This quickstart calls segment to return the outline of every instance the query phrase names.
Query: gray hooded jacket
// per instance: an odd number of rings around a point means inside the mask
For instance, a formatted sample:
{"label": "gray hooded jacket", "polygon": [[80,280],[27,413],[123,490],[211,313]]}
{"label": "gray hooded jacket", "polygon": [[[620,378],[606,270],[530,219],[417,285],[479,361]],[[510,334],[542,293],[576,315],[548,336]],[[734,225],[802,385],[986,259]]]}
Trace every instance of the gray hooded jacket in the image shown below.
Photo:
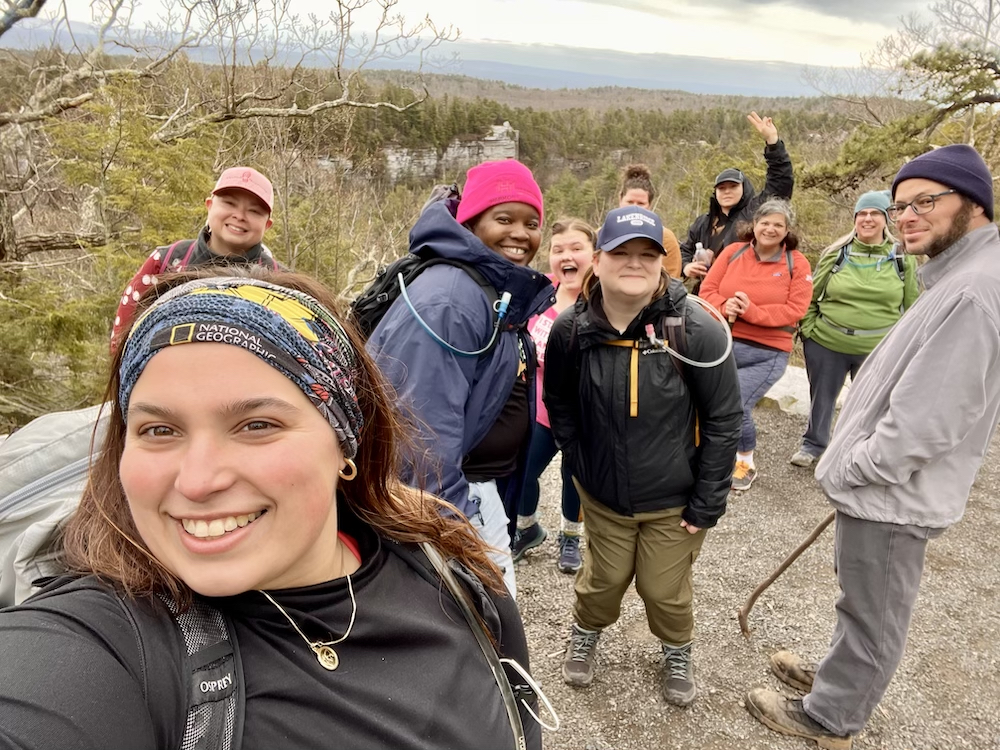
{"label": "gray hooded jacket", "polygon": [[816,477],[837,510],[859,519],[945,529],[962,518],[970,491],[1000,417],[1000,236],[995,224],[975,229],[924,265],[919,272],[926,290],[870,355],[850,391],[830,445],[817,466]]}

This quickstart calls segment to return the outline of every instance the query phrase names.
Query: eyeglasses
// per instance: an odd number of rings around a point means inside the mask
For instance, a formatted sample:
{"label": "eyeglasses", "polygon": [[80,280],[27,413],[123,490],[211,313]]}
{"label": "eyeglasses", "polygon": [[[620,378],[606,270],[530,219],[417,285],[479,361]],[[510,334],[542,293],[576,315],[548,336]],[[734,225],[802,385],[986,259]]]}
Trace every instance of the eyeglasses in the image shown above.
{"label": "eyeglasses", "polygon": [[912,209],[914,214],[919,215],[926,214],[930,212],[934,209],[937,198],[958,192],[953,189],[944,191],[939,193],[921,196],[908,203],[898,203],[890,205],[887,209],[887,214],[890,220],[894,222],[898,220],[908,207]]}

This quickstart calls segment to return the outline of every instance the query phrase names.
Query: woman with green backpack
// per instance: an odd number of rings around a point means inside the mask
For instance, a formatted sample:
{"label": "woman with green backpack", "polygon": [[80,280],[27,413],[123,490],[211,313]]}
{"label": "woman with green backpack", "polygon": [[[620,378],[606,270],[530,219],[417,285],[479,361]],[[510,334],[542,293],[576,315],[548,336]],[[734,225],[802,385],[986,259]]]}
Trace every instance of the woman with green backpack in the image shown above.
{"label": "woman with green backpack", "polygon": [[815,271],[812,300],[800,326],[810,391],[810,417],[801,445],[790,461],[793,465],[808,468],[816,462],[829,443],[836,402],[848,374],[854,380],[866,358],[899,318],[916,300],[919,292],[916,259],[896,249],[896,241],[889,231],[887,211],[890,201],[886,191],[872,191],[859,196],[854,209],[854,228],[823,251]]}

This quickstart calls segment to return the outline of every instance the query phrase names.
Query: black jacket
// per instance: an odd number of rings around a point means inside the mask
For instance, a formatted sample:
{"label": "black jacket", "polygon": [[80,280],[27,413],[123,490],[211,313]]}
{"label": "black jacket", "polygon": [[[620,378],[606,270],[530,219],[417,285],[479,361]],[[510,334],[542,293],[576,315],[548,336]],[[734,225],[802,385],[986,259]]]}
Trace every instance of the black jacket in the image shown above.
{"label": "black jacket", "polygon": [[[352,750],[467,748],[510,750],[514,741],[499,688],[467,622],[439,579],[354,517],[344,513],[337,518],[358,543],[363,564],[351,577],[358,615],[348,637],[335,648],[342,661],[336,672],[326,672],[283,615],[257,591],[209,600],[235,627],[246,695],[242,750],[337,747]],[[135,621],[111,588],[91,576],[38,594],[17,607],[0,611],[0,746],[37,750],[167,750],[178,747],[184,723],[190,666],[165,607],[154,599],[151,617],[164,622],[164,636],[156,641],[136,638]],[[343,632],[356,608],[345,579],[271,593],[311,639],[325,639]],[[499,654],[528,667],[528,651],[520,615],[512,598],[470,591],[484,621],[496,635]],[[519,705],[529,750],[541,750],[540,727]],[[209,739],[197,747],[214,746]]]}
{"label": "black jacket", "polygon": [[[752,220],[753,212],[767,199],[776,197],[790,199],[793,191],[794,179],[791,161],[783,142],[779,140],[775,145],[765,145],[764,156],[767,166],[766,183],[758,195],[753,185],[745,175],[743,179],[743,197],[730,211],[728,216],[723,213],[713,191],[709,212],[698,217],[689,228],[687,238],[681,245],[682,264],[686,265],[692,261],[696,243],[701,242],[705,248],[713,250],[717,256],[724,247],[737,241],[737,227],[740,222]],[[725,228],[713,237],[711,230],[717,216]]]}
{"label": "black jacket", "polygon": [[[555,321],[547,345],[543,397],[548,409],[553,435],[573,474],[590,495],[615,512],[625,515],[684,506],[683,519],[701,528],[713,527],[725,511],[740,430],[742,411],[736,367],[732,354],[718,366],[706,369],[683,364],[683,378],[668,353],[650,346],[643,330],[651,322],[662,339],[661,324],[666,316],[686,316],[686,357],[703,362],[716,359],[725,351],[726,337],[722,324],[689,299],[680,281],[671,280],[667,294],[655,300],[641,312],[622,335],[611,327],[603,311],[599,284],[588,301],[581,298]],[[638,359],[637,416],[630,416],[630,372],[632,356]],[[639,350],[606,344],[611,340],[639,340]],[[695,444],[696,412],[701,444]]]}

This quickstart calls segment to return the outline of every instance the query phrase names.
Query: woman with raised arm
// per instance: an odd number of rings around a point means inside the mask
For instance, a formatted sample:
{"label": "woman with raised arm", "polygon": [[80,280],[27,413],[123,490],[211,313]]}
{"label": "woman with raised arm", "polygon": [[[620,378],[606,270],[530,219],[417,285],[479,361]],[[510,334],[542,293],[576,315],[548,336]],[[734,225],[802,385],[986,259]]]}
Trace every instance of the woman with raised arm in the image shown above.
{"label": "woman with raised arm", "polygon": [[756,192],[754,185],[742,171],[734,167],[727,168],[716,176],[708,212],[698,217],[689,227],[687,239],[680,245],[683,267],[683,277],[691,279],[701,279],[707,274],[711,263],[695,257],[697,245],[701,244],[707,256],[715,259],[722,249],[737,241],[738,225],[750,220],[758,206],[772,198],[791,199],[794,181],[791,159],[771,118],[761,116],[752,111],[746,118],[765,141],[764,158],[767,164],[766,182],[760,193]]}

